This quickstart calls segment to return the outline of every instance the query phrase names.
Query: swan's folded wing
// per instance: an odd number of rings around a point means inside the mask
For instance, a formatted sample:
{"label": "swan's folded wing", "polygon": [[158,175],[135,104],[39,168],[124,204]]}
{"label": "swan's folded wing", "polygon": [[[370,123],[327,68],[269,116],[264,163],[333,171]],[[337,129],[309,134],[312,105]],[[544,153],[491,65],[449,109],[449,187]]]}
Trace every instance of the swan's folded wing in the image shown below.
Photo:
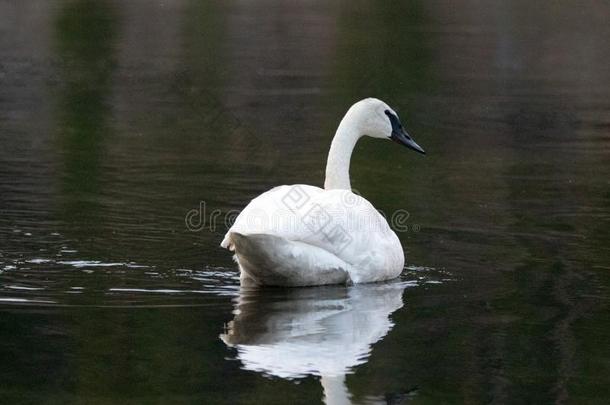
{"label": "swan's folded wing", "polygon": [[221,246],[225,248],[231,248],[229,234],[235,232],[246,234],[268,234],[278,236],[295,241],[301,240],[311,233],[307,226],[300,218],[299,213],[310,206],[313,199],[319,194],[325,191],[319,188],[307,185],[291,185],[289,186],[278,186],[254,198],[240,213],[222,241]]}
{"label": "swan's folded wing", "polygon": [[242,270],[257,284],[275,286],[300,286],[338,284],[345,284],[350,282],[350,273],[353,267],[326,250],[298,241],[291,241],[274,235],[260,234],[243,235],[233,231],[230,235],[231,243],[235,245],[236,258]]}

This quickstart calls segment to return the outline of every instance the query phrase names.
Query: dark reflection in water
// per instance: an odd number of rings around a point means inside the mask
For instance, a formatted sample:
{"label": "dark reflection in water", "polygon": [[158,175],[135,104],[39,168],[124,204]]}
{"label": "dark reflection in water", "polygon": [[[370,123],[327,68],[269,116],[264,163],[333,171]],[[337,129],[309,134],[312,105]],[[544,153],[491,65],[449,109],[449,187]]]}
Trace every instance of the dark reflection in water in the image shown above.
{"label": "dark reflection in water", "polygon": [[58,8],[55,26],[56,50],[59,62],[59,75],[60,87],[56,89],[58,126],[58,147],[63,165],[61,176],[63,205],[61,209],[63,218],[67,222],[77,223],[78,228],[85,226],[93,233],[98,232],[97,225],[103,220],[99,216],[101,161],[106,151],[105,138],[111,138],[111,129],[108,122],[111,110],[109,103],[112,75],[115,65],[115,52],[118,16],[111,6],[103,1],[82,0],[67,2]]}
{"label": "dark reflection in water", "polygon": [[[0,403],[43,402],[319,403],[322,400],[321,365],[313,354],[348,337],[363,339],[343,369],[348,375],[333,386],[355,403],[607,403],[610,397],[610,8],[601,2],[504,1],[502,4],[454,0],[391,2],[54,1],[0,2]],[[414,284],[390,300],[404,306],[391,309],[358,291],[374,291],[377,287],[240,293],[231,256],[218,247],[224,230],[224,217],[209,223],[211,213],[239,209],[261,192],[277,184],[322,184],[327,148],[340,117],[356,98],[378,96],[397,108],[407,128],[429,153],[424,159],[387,143],[363,140],[356,149],[352,164],[352,185],[384,213],[408,210],[407,230],[399,233],[409,263],[402,281]],[[297,373],[289,363],[253,358],[259,347],[283,350],[286,332],[297,341],[295,359],[300,350],[315,342],[310,364]],[[340,333],[340,320],[367,311],[382,311],[375,320],[359,317],[371,335]],[[198,233],[185,229],[184,215],[196,207],[203,207],[208,221]],[[233,321],[230,350],[218,339],[222,324]]]}

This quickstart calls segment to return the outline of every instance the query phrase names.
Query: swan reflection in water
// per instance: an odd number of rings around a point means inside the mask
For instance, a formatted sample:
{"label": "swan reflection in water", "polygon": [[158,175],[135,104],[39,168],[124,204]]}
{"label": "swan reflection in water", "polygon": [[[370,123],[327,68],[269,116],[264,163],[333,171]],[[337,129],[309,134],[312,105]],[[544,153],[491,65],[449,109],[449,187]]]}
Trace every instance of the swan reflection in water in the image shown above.
{"label": "swan reflection in water", "polygon": [[227,331],[220,336],[227,346],[236,348],[238,358],[246,369],[281,378],[294,379],[310,376],[320,376],[327,405],[350,404],[350,395],[345,384],[345,377],[356,366],[366,363],[374,344],[379,341],[389,332],[393,325],[389,317],[395,311],[403,306],[402,293],[409,284],[405,282],[390,282],[379,284],[362,284],[349,287],[337,286],[292,289],[264,290],[242,288],[236,302],[233,320],[229,323]]}

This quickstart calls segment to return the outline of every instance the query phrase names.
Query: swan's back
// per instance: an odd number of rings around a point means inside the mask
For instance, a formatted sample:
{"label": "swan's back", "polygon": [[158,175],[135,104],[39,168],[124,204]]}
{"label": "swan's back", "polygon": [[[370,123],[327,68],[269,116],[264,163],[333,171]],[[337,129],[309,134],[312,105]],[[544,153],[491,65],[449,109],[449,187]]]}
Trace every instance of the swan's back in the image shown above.
{"label": "swan's back", "polygon": [[[283,246],[281,252],[270,245],[269,238],[262,240],[258,246],[254,240],[248,244],[249,250],[256,252],[257,245],[265,259],[286,262],[296,254],[301,262],[293,263],[297,268],[300,264],[309,266],[313,263],[332,270],[340,267],[339,271],[348,271],[350,281],[357,282],[377,281],[393,278],[401,273],[404,263],[404,256],[400,242],[383,217],[366,199],[347,190],[326,190],[306,185],[278,186],[253,199],[237,218],[234,224],[227,233],[221,245],[227,248],[239,248],[231,237],[232,233],[243,235],[270,235],[284,240],[289,243],[277,243]],[[307,246],[311,246],[311,255],[306,258]],[[236,251],[238,262],[240,257],[240,252]],[[340,260],[331,260],[330,256]],[[290,242],[299,243],[291,246]],[[271,250],[266,255],[265,249]],[[256,260],[262,262],[260,257]]]}

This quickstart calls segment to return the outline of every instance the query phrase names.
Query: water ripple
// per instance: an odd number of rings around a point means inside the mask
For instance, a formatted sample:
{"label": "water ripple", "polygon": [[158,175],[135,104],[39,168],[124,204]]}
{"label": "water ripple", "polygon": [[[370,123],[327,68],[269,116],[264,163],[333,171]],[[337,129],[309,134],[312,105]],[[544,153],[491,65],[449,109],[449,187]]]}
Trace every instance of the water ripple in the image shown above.
{"label": "water ripple", "polygon": [[223,297],[233,297],[239,292],[239,275],[234,269],[206,266],[199,268],[159,268],[154,265],[144,264],[131,261],[75,260],[55,259],[48,257],[36,257],[31,259],[17,259],[3,258],[0,262],[0,305],[77,306],[178,306],[201,305],[203,300],[210,301],[210,296]]}

